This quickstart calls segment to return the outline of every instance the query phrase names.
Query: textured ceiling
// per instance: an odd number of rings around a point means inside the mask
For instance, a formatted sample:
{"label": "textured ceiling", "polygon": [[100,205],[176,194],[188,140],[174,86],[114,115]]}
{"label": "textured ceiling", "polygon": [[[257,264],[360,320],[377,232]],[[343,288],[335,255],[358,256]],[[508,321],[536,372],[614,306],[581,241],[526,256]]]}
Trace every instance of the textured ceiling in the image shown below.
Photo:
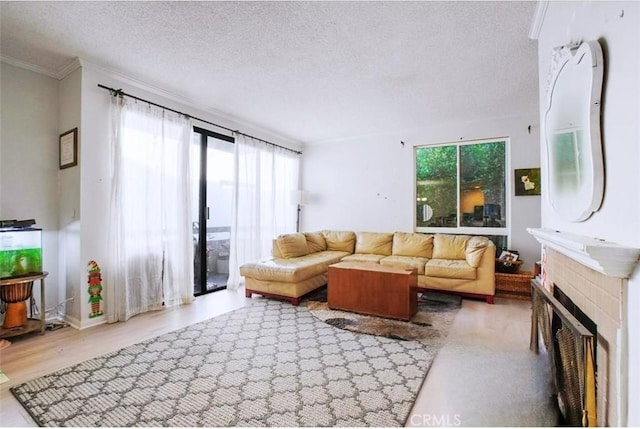
{"label": "textured ceiling", "polygon": [[211,108],[302,143],[315,143],[406,130],[446,122],[466,121],[484,117],[499,117],[531,111],[531,103],[537,100],[537,45],[527,37],[536,2],[229,2],[9,2],[0,3],[1,20],[0,51],[3,58],[35,66],[56,75],[76,57],[154,85],[200,106]]}

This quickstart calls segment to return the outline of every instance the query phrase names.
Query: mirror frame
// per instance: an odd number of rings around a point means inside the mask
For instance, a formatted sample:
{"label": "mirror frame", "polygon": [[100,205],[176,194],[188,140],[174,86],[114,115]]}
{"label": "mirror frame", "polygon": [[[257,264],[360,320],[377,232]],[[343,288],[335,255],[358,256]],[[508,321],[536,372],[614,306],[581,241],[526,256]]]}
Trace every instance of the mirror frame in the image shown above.
{"label": "mirror frame", "polygon": [[[587,41],[580,44],[565,45],[554,49],[552,55],[552,61],[548,78],[547,99],[547,107],[544,118],[548,181],[548,199],[555,213],[564,220],[575,222],[584,221],[600,208],[604,193],[604,170],[600,126],[600,101],[603,79],[603,58],[601,46],[597,41]],[[571,74],[579,66],[588,66],[588,86],[578,89],[585,92],[574,97],[558,98],[566,93],[561,83],[567,82],[568,93],[576,89],[569,86],[581,80]],[[560,134],[571,135],[570,147],[573,152],[568,154],[561,148],[560,138],[554,138]],[[561,189],[558,183],[567,184],[569,189]],[[577,122],[566,122],[568,117]],[[566,164],[567,155],[572,159]],[[584,101],[588,102],[588,106],[584,106]]]}

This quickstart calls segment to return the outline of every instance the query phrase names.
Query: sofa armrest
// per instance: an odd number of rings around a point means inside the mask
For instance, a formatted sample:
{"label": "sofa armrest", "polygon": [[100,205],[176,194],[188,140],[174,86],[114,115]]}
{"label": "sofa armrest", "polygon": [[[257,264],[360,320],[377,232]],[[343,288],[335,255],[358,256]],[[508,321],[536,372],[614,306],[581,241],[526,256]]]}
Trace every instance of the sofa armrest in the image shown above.
{"label": "sofa armrest", "polygon": [[277,244],[277,239],[273,239],[272,242],[272,257],[275,258],[283,258],[283,257],[281,253]]}

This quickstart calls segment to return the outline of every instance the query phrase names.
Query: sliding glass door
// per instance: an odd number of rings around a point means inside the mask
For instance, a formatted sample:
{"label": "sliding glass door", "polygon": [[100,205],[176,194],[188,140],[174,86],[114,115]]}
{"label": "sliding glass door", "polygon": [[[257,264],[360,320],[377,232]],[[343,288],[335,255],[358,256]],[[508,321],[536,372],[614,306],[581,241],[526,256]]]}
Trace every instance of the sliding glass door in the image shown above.
{"label": "sliding glass door", "polygon": [[192,179],[192,216],[194,251],[194,295],[200,295],[226,288],[229,271],[229,247],[232,210],[233,158],[234,154],[233,138],[200,128],[194,127],[192,150],[192,160],[195,173]]}

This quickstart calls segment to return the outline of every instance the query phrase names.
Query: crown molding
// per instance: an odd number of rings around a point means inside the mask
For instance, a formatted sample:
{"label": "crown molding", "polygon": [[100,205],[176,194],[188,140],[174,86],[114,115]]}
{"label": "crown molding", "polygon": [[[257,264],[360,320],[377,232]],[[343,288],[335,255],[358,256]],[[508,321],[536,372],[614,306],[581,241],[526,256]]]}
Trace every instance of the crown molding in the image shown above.
{"label": "crown molding", "polygon": [[99,72],[119,81],[134,87],[176,102],[196,107],[193,102],[186,99],[186,98],[171,92],[165,90],[159,87],[114,69],[108,68],[81,58],[77,58],[80,66],[86,69]]}
{"label": "crown molding", "polygon": [[56,72],[49,69],[15,59],[15,58],[4,55],[0,55],[0,61],[7,64],[23,69],[27,70],[50,77],[56,79],[58,79]]}
{"label": "crown molding", "polygon": [[273,130],[252,123],[219,110],[211,106],[207,106],[200,101],[191,99],[166,90],[132,76],[113,69],[107,68],[83,59],[78,59],[81,66],[87,69],[97,71],[123,83],[142,90],[210,114],[216,116],[214,122],[218,122],[226,127],[233,129],[251,128],[252,131],[248,131],[249,134],[265,135],[265,138],[277,140],[284,145],[294,150],[301,150],[305,144],[284,136]]}
{"label": "crown molding", "polygon": [[63,79],[73,72],[80,68],[84,68],[99,72],[131,86],[190,107],[197,109],[215,116],[221,123],[229,128],[235,129],[248,127],[252,129],[251,134],[262,134],[271,139],[277,140],[295,150],[301,150],[303,143],[282,135],[275,131],[250,122],[207,105],[201,101],[193,100],[165,90],[159,87],[122,72],[76,57],[66,65],[57,71],[51,70],[15,59],[1,54],[0,59],[3,63],[34,72],[59,80]]}
{"label": "crown molding", "polygon": [[604,240],[543,228],[527,228],[528,232],[539,242],[596,271],[608,276],[625,279],[630,277],[640,257],[640,249],[628,247]]}
{"label": "crown molding", "polygon": [[538,0],[535,13],[529,32],[529,39],[534,40],[538,40],[549,2],[549,0]]}
{"label": "crown molding", "polygon": [[66,65],[57,71],[22,61],[2,54],[0,57],[1,62],[23,69],[27,70],[53,78],[57,80],[62,80],[74,71],[81,67],[81,64],[79,58],[75,58]]}
{"label": "crown molding", "polygon": [[56,74],[56,79],[61,80],[65,78],[73,72],[78,69],[82,67],[81,60],[77,57],[74,58],[74,59],[65,66],[60,69]]}

